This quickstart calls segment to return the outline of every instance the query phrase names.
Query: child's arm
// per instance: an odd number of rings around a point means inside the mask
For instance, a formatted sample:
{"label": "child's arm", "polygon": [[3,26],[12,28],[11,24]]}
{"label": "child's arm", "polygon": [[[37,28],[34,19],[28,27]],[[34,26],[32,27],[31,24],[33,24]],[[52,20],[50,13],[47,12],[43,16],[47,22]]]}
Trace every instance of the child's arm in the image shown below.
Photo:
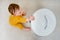
{"label": "child's arm", "polygon": [[32,16],[29,18],[20,17],[22,18],[16,18],[16,20],[17,22],[24,23],[34,20],[34,17]]}
{"label": "child's arm", "polygon": [[16,21],[18,23],[24,23],[28,22],[35,19],[34,18],[32,15],[30,18],[19,17],[15,18],[14,17],[14,21]]}

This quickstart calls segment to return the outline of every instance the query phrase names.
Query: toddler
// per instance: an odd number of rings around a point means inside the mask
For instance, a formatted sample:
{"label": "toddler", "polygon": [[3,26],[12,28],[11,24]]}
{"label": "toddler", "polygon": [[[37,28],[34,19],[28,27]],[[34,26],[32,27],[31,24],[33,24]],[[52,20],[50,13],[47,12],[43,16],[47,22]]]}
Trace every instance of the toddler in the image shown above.
{"label": "toddler", "polygon": [[10,25],[11,25],[18,28],[22,30],[24,30],[28,31],[32,29],[30,27],[26,27],[22,24],[28,22],[35,19],[33,18],[35,17],[31,16],[28,18],[26,18],[22,17],[26,15],[26,13],[24,11],[18,4],[13,3],[9,5],[8,10],[10,13],[11,14],[9,20]]}

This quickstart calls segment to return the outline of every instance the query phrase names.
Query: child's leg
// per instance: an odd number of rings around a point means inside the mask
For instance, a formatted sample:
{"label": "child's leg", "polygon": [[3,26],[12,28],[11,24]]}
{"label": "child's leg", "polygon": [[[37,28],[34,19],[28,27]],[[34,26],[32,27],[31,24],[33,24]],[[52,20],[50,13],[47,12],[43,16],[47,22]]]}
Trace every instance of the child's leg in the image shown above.
{"label": "child's leg", "polygon": [[24,27],[23,30],[30,31],[32,29],[29,27]]}
{"label": "child's leg", "polygon": [[24,24],[17,24],[18,25],[16,25],[18,29],[19,27],[19,29],[28,31],[32,29],[30,27],[26,27],[22,25]]}

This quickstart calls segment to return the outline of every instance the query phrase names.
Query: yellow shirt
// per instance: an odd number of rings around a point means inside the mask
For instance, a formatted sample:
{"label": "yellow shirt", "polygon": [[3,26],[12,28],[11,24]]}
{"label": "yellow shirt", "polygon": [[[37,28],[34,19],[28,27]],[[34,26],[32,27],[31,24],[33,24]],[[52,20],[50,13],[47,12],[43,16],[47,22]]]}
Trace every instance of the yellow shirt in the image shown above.
{"label": "yellow shirt", "polygon": [[17,16],[11,15],[9,19],[9,23],[13,26],[17,27],[21,29],[23,29],[24,25],[23,27],[22,23],[26,23],[26,18],[25,18],[21,16]]}

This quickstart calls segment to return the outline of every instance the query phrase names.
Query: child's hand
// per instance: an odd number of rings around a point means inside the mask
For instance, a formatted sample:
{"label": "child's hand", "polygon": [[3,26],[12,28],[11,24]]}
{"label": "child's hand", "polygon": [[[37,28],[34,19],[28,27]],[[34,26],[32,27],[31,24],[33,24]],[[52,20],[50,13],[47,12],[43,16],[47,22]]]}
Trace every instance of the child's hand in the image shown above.
{"label": "child's hand", "polygon": [[35,19],[34,16],[31,16],[25,20],[28,22],[30,21],[30,22]]}
{"label": "child's hand", "polygon": [[34,16],[31,15],[29,19],[30,19],[30,21],[34,20],[35,19]]}

